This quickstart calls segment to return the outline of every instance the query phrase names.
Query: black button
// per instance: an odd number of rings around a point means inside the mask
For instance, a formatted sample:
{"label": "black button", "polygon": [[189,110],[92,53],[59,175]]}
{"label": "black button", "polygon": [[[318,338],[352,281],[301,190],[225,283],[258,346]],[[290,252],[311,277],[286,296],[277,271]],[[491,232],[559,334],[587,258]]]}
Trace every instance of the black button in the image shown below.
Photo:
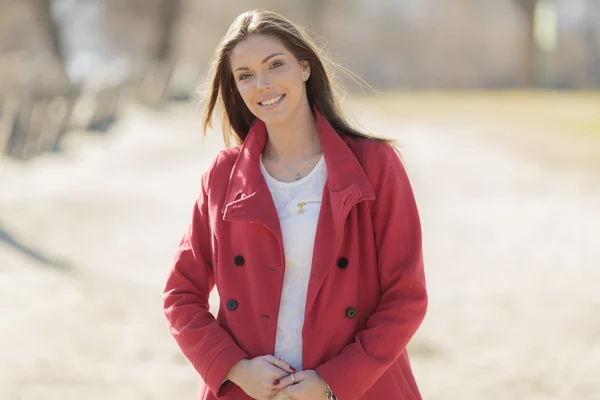
{"label": "black button", "polygon": [[346,317],[350,319],[352,319],[356,317],[356,309],[351,307],[346,310]]}
{"label": "black button", "polygon": [[239,255],[236,255],[234,259],[234,263],[236,266],[240,266],[244,265],[244,260],[243,256]]}
{"label": "black button", "polygon": [[227,309],[231,311],[233,311],[237,308],[238,304],[236,300],[235,300],[232,299],[227,302]]}
{"label": "black button", "polygon": [[349,263],[348,259],[344,257],[343,257],[338,260],[337,265],[340,269],[346,269]]}

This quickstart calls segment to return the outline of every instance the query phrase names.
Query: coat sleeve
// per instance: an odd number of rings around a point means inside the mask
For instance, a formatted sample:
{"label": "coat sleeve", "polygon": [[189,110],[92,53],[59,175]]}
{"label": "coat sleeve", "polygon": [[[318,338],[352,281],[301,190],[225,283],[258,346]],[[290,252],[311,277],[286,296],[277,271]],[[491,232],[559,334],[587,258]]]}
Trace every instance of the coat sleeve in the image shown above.
{"label": "coat sleeve", "polygon": [[356,333],[354,341],[343,349],[341,353],[316,368],[321,377],[329,384],[339,400],[356,399],[365,393],[400,356],[424,319],[427,307],[426,285],[423,262],[420,220],[412,189],[408,177],[399,157],[391,146],[376,144],[377,151],[365,158],[364,167],[371,180],[376,196],[372,211],[373,224],[378,255],[378,266],[382,295],[375,312],[369,318],[364,328]]}
{"label": "coat sleeve", "polygon": [[249,357],[235,342],[229,333],[224,330],[216,321],[209,308],[209,295],[215,284],[212,265],[212,235],[209,222],[208,201],[209,180],[219,157],[202,177],[202,191],[194,206],[192,220],[176,251],[174,263],[168,275],[163,295],[164,312],[169,329],[183,353],[189,360],[210,389],[218,398],[222,397],[231,389],[231,385],[225,385],[221,388],[223,382],[230,369],[240,360]]}

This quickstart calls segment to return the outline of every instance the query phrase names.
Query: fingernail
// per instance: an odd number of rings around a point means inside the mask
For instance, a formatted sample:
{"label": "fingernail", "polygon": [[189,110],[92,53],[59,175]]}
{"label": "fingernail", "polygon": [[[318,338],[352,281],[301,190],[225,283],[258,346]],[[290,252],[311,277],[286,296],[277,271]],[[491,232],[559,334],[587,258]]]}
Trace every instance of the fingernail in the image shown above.
{"label": "fingernail", "polygon": [[290,366],[290,369],[295,372],[296,370],[294,367]]}
{"label": "fingernail", "polygon": [[280,384],[280,380],[279,379],[277,380],[273,383],[275,385],[273,386],[278,386]]}

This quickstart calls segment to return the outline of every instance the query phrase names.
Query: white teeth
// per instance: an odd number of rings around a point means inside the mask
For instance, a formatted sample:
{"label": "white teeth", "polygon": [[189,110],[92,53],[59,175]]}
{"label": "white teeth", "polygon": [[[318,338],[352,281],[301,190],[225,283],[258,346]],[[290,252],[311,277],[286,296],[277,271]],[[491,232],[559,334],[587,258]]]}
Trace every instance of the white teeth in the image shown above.
{"label": "white teeth", "polygon": [[259,103],[262,105],[270,105],[275,103],[279,101],[283,96],[283,94],[272,99]]}

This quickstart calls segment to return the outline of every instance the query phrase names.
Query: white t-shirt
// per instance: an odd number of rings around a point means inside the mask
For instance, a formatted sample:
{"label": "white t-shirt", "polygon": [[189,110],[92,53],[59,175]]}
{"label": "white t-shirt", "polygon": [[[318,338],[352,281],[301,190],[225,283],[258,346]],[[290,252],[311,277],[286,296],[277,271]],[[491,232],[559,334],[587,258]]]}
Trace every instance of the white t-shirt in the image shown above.
{"label": "white t-shirt", "polygon": [[284,182],[278,181],[268,174],[261,160],[260,167],[270,191],[279,217],[282,234],[285,257],[285,272],[277,325],[277,330],[274,356],[281,356],[298,370],[302,370],[302,332],[308,285],[311,271],[314,243],[324,187],[327,177],[327,169],[323,155],[309,174],[297,181],[291,182]]}

